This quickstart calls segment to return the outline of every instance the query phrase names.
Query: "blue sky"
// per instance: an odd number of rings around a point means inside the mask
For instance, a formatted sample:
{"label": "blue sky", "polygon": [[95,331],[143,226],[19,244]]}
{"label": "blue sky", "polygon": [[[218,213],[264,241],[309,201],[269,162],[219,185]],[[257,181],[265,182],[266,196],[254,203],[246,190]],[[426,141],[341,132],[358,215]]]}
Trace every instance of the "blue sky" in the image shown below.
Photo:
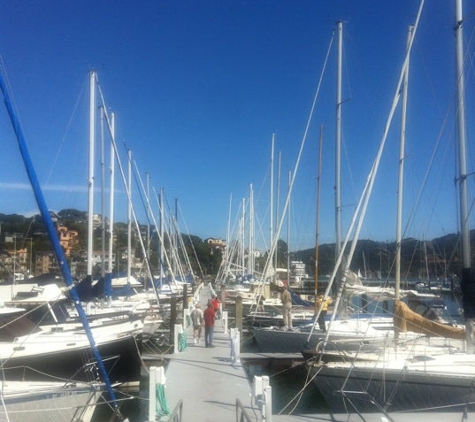
{"label": "blue sky", "polygon": [[[380,142],[404,56],[408,26],[414,22],[419,4],[415,0],[385,1],[357,1],[351,0],[167,1],[20,0],[0,3],[0,51],[34,162],[50,208],[56,211],[65,208],[87,209],[88,72],[95,68],[110,111],[117,115],[117,142],[126,163],[125,148],[130,148],[142,178],[148,171],[151,185],[158,191],[162,188],[172,209],[177,198],[180,209],[179,223],[182,231],[202,237],[226,237],[230,198],[232,193],[232,224],[238,216],[238,207],[253,183],[257,245],[263,247],[269,236],[269,186],[271,137],[275,133],[275,165],[280,152],[280,209],[287,192],[288,171],[293,170],[336,20],[344,21],[342,140],[342,223],[345,232]],[[404,222],[413,211],[415,215],[405,235],[425,239],[457,231],[454,156],[453,100],[454,96],[454,6],[452,1],[426,1],[411,57],[405,167]],[[318,172],[318,141],[320,124],[325,128],[321,186],[320,243],[334,242],[335,45],[334,41],[297,175],[291,201],[291,250],[315,246],[316,179]],[[391,129],[361,237],[387,241],[395,239],[399,120],[399,107]],[[37,210],[5,110],[0,113],[0,133],[4,152],[0,169],[0,213],[30,214]],[[464,30],[469,57],[473,56],[474,1],[466,1],[464,14],[468,17]],[[437,142],[441,145],[435,154],[426,188],[416,212],[413,206]],[[117,181],[117,220],[126,220],[126,207],[121,181]],[[145,223],[142,204],[137,197],[134,201],[140,220]],[[467,92],[473,92],[473,71],[467,71]],[[467,116],[473,108],[473,101],[467,97]],[[468,142],[474,122],[468,119]],[[286,222],[281,237],[287,241]]]}

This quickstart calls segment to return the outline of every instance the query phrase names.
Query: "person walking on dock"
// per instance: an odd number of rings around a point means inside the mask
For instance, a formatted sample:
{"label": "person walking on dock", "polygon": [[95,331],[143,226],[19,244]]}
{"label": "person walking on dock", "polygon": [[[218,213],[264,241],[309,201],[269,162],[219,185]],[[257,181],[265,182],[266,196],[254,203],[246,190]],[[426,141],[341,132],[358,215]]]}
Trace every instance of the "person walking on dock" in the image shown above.
{"label": "person walking on dock", "polygon": [[203,321],[204,315],[203,317],[203,312],[201,308],[201,305],[198,303],[195,308],[191,313],[191,318],[193,326],[193,332],[194,344],[199,344],[201,336]]}
{"label": "person walking on dock", "polygon": [[211,300],[215,314],[216,319],[219,319],[220,317],[220,302],[217,296],[215,294]]}
{"label": "person walking on dock", "polygon": [[208,307],[207,308],[204,312],[205,332],[205,347],[214,347],[213,342],[213,335],[215,320],[215,313],[211,299],[208,303]]}
{"label": "person walking on dock", "polygon": [[284,289],[281,295],[281,299],[283,307],[283,317],[284,329],[291,329],[292,327],[292,319],[291,315],[292,305],[292,299],[287,285],[284,285]]}

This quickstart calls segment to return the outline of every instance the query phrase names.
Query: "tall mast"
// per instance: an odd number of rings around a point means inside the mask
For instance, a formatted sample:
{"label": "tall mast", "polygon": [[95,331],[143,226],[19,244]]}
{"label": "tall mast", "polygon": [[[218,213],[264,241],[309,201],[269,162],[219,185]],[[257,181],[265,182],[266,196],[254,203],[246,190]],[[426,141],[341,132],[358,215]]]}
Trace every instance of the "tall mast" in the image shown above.
{"label": "tall mast", "polygon": [[87,276],[92,277],[92,266],[93,244],[93,233],[94,187],[94,161],[95,139],[95,106],[96,102],[95,98],[96,90],[96,75],[95,71],[90,71],[90,104],[89,111],[90,115],[89,126],[89,157],[88,188],[88,230],[87,253]]}
{"label": "tall mast", "polygon": [[245,269],[245,198],[242,198],[242,207],[241,228],[241,259],[242,277],[243,281],[246,274]]}
{"label": "tall mast", "polygon": [[[226,268],[230,268],[230,223],[231,219],[232,199],[232,192],[230,195],[229,204],[228,215],[227,230],[227,234],[225,252],[225,258]],[[226,281],[228,275],[227,271],[224,275]]]}
{"label": "tall mast", "polygon": [[115,114],[111,112],[111,136],[112,138],[110,156],[110,191],[109,195],[110,199],[109,204],[109,249],[108,272],[111,273],[113,272],[113,250],[114,228],[114,208],[115,186],[115,152],[114,148],[115,140]]}
{"label": "tall mast", "polygon": [[[319,221],[321,188],[322,158],[323,134],[323,125],[321,125],[320,130],[319,155],[318,167],[317,190],[316,215],[316,235],[315,258],[315,277],[314,292],[315,298],[317,298],[318,292],[318,281],[319,259]],[[319,311],[317,310],[317,302],[315,299],[315,312]]]}
{"label": "tall mast", "polygon": [[468,214],[467,169],[466,164],[466,141],[465,108],[464,96],[465,94],[464,79],[463,56],[463,33],[462,0],[456,0],[455,15],[456,51],[456,64],[457,98],[458,102],[457,113],[457,123],[459,162],[459,176],[458,180],[459,188],[462,259],[463,266],[462,271],[461,288],[463,295],[462,300],[466,329],[467,351],[471,353],[475,352],[475,281],[472,273],[471,266],[470,233]]}
{"label": "tall mast", "polygon": [[160,246],[160,285],[162,284],[165,271],[164,264],[164,253],[165,249],[164,238],[164,191],[162,186],[160,193],[159,200],[160,211],[160,241],[161,239]]}
{"label": "tall mast", "polygon": [[127,283],[130,284],[131,274],[131,252],[132,222],[132,211],[131,194],[132,194],[131,190],[132,186],[132,153],[130,149],[128,151],[128,192],[129,198],[128,202],[127,215],[128,222],[127,229]]}
{"label": "tall mast", "polygon": [[[270,171],[270,244],[273,245],[274,239],[273,213],[274,189],[274,140],[275,138],[273,133],[272,137],[271,148]],[[274,257],[270,256],[270,263],[273,263],[273,258]],[[275,279],[272,275],[271,280]],[[271,245],[271,250],[273,249]],[[264,278],[266,275],[264,273]]]}
{"label": "tall mast", "polygon": [[[146,238],[147,259],[150,260],[150,210],[148,206],[146,210],[147,220],[147,240]],[[149,172],[146,172],[146,194],[147,202],[149,205],[150,199],[150,176]]]}
{"label": "tall mast", "polygon": [[180,265],[178,255],[178,200],[176,197],[174,203],[175,208],[174,210],[174,214],[172,217],[173,237],[172,235],[173,241],[173,249],[174,253],[171,256],[176,258],[172,261],[173,263],[173,272],[176,274],[179,270]]}
{"label": "tall mast", "polygon": [[[278,154],[277,176],[277,190],[276,201],[275,205],[276,209],[275,219],[276,221],[280,221],[280,214],[279,216],[280,211],[279,207],[280,199],[280,193],[281,159],[281,151],[279,151]],[[277,271],[278,265],[278,236],[279,235],[275,236],[276,247],[276,251],[274,257],[274,265],[275,271]]]}
{"label": "tall mast", "polygon": [[[287,282],[289,286],[290,284],[290,243],[291,221],[291,204],[289,200],[289,203],[287,211],[287,269]],[[288,176],[288,189],[290,192],[291,188],[292,173],[289,169]]]}
{"label": "tall mast", "polygon": [[105,204],[105,156],[104,133],[104,108],[100,107],[101,112],[100,116],[101,120],[100,131],[100,137],[101,155],[100,159],[101,173],[101,277],[104,278],[106,273],[105,260],[106,234]]}
{"label": "tall mast", "polygon": [[336,256],[340,254],[341,242],[341,174],[340,164],[341,162],[341,116],[342,94],[342,32],[343,28],[341,20],[337,24],[338,53],[337,58],[337,78],[336,101],[336,128],[335,132],[336,136],[335,153],[335,248]]}
{"label": "tall mast", "polygon": [[457,92],[458,107],[457,108],[457,125],[459,148],[459,180],[460,208],[460,218],[462,242],[462,259],[464,271],[471,268],[469,231],[468,208],[467,178],[466,157],[466,134],[465,111],[465,101],[464,97],[465,93],[463,59],[463,31],[462,0],[456,0],[456,20],[455,24],[456,40]]}
{"label": "tall mast", "polygon": [[[395,263],[396,267],[395,278],[395,299],[398,300],[400,295],[400,273],[401,257],[402,235],[402,211],[404,164],[405,148],[406,114],[407,116],[407,97],[409,68],[409,59],[406,67],[405,67],[403,79],[402,92],[402,105],[401,128],[400,139],[399,162],[399,167],[397,197],[397,212],[396,235],[396,252]],[[410,43],[412,38],[413,26],[410,26],[408,30],[407,49],[409,49]]]}
{"label": "tall mast", "polygon": [[250,184],[250,188],[249,211],[249,256],[248,261],[249,269],[249,273],[253,278],[255,270],[255,256],[254,252],[255,248],[254,227],[254,197],[253,186],[254,185]]}

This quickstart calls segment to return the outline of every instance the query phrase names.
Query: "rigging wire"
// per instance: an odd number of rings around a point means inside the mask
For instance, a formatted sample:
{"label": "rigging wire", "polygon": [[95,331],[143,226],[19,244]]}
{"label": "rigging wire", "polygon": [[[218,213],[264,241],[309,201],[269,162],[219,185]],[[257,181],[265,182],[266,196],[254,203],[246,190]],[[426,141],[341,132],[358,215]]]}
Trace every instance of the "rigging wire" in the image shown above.
{"label": "rigging wire", "polygon": [[309,380],[309,375],[311,374],[310,367],[307,370],[307,374],[306,379],[304,385],[294,397],[294,398],[290,400],[286,406],[284,406],[278,414],[283,414],[284,411],[295,401],[296,401],[295,405],[293,407],[287,414],[293,414],[301,400],[303,396],[303,393],[310,383],[312,383],[316,376],[318,376],[319,372],[321,371],[323,367],[322,367],[317,371],[315,371],[315,373]]}
{"label": "rigging wire", "polygon": [[45,180],[45,184],[48,184],[52,176],[52,173],[57,161],[58,161],[61,151],[64,145],[70,129],[73,122],[81,100],[85,98],[87,90],[86,89],[88,86],[88,82],[87,78],[86,78],[76,100],[73,110],[68,121],[66,125],[65,131],[61,139],[59,144],[59,148],[57,149],[56,154],[51,162],[50,170]]}
{"label": "rigging wire", "polygon": [[[317,100],[318,99],[323,78],[330,54],[331,48],[335,35],[335,31],[333,31],[332,36],[327,51],[323,66],[308,117],[297,158],[292,175],[284,206],[282,211],[280,220],[272,240],[271,246],[263,273],[265,278],[272,263],[272,260],[277,247],[277,243],[276,239],[278,239],[283,225],[289,204],[292,191],[303,150],[311,124]],[[260,287],[263,289],[263,283]],[[262,292],[258,292],[259,295]]]}

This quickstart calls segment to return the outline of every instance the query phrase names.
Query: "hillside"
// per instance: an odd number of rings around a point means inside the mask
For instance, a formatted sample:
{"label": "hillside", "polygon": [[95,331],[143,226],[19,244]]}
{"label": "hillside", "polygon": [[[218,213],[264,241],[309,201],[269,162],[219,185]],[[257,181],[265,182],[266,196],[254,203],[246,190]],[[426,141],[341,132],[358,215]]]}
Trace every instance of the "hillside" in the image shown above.
{"label": "hillside", "polygon": [[[405,278],[437,278],[451,273],[460,274],[460,258],[458,250],[459,236],[455,233],[434,239],[423,241],[411,238],[402,240],[401,275]],[[28,217],[15,214],[9,215],[0,213],[0,251],[12,249],[11,240],[15,235],[17,249],[31,244],[34,252],[50,250],[49,240],[47,239],[42,221],[38,216]],[[395,242],[378,242],[366,239],[358,242],[350,268],[369,277],[379,277],[394,276],[393,264],[396,248]],[[210,249],[204,240],[196,236],[182,234],[183,240],[196,274],[216,274],[220,265],[221,255]],[[87,214],[86,212],[70,209],[65,209],[52,216],[54,220],[79,232],[80,241],[76,255],[82,259],[85,242]],[[319,246],[319,275],[326,275],[332,272],[335,259],[335,244],[325,244]],[[290,259],[305,262],[307,274],[313,276],[315,265],[315,248],[290,253]],[[279,266],[285,267],[287,260],[287,244],[280,239],[277,251]],[[118,245],[126,246],[126,223],[115,223]],[[475,248],[475,231],[471,231],[472,262]],[[138,243],[134,238],[133,245],[138,256],[142,255]],[[151,261],[156,263],[157,257],[152,255]],[[140,230],[146,232],[145,225]],[[100,230],[96,235],[100,237]]]}
{"label": "hillside", "polygon": [[[450,273],[460,274],[459,234],[450,234],[435,239],[422,241],[413,238],[403,239],[401,253],[401,276],[405,278],[438,278]],[[350,268],[356,272],[360,271],[364,275],[371,277],[381,277],[394,276],[394,270],[393,266],[396,248],[396,242],[377,242],[370,240],[360,240],[356,246],[354,256]],[[325,244],[319,246],[319,275],[326,275],[332,272],[335,259],[335,244]],[[302,260],[306,265],[308,273],[313,276],[315,263],[315,248],[291,253],[291,260]],[[471,230],[472,262],[474,261],[475,231]]]}

